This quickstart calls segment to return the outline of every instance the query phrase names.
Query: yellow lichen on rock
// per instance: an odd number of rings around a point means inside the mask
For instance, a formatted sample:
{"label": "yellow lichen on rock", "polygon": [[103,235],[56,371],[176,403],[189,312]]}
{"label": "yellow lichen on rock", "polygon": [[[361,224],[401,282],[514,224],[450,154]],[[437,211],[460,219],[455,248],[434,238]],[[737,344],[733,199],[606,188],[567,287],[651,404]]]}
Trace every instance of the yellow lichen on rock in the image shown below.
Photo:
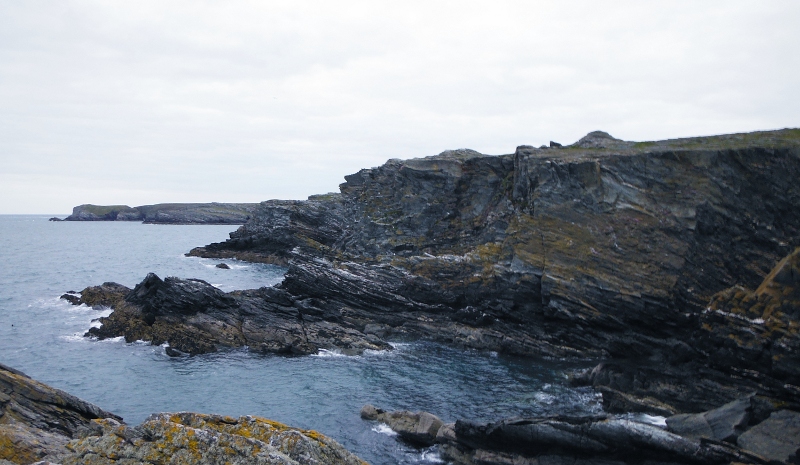
{"label": "yellow lichen on rock", "polygon": [[331,439],[314,431],[296,429],[280,423],[258,417],[246,416],[238,418],[190,413],[154,414],[134,429],[113,420],[95,420],[95,430],[81,439],[72,441],[68,446],[75,454],[62,461],[63,465],[114,464],[124,465],[143,464],[228,464],[233,465],[256,464],[324,464],[361,465],[362,461]]}

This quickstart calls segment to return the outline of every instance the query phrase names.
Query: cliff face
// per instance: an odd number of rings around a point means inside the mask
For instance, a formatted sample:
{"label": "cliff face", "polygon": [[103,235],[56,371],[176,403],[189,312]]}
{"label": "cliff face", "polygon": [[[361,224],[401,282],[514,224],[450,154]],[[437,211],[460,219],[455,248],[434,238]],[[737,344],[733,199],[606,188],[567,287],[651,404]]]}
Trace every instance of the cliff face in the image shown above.
{"label": "cliff face", "polygon": [[[486,156],[467,150],[445,152],[438,156],[404,161],[397,160],[347,176],[340,193],[313,197],[305,202],[262,202],[251,221],[232,234],[229,241],[194,250],[192,254],[283,262],[293,259],[283,287],[296,293],[325,297],[335,291],[324,286],[333,272],[340,290],[349,278],[335,269],[348,269],[363,290],[373,285],[392,288],[387,308],[396,297],[421,306],[440,305],[453,316],[466,309],[497,325],[509,324],[531,334],[544,330],[563,351],[583,354],[648,355],[655,346],[693,324],[713,294],[734,284],[755,287],[776,263],[800,243],[800,131],[782,131],[645,143],[622,142],[602,133],[593,133],[572,146],[546,150],[523,146],[512,155]],[[346,296],[357,305],[372,305],[357,292]]]}

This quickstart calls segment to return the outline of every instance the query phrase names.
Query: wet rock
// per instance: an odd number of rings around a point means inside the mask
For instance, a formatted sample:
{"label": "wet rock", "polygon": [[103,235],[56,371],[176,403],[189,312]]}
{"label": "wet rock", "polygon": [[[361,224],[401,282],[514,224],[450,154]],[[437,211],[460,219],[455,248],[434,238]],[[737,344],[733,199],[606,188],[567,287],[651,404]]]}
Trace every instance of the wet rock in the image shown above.
{"label": "wet rock", "polygon": [[750,420],[752,409],[752,395],[726,404],[716,409],[697,414],[682,414],[673,416],[666,419],[667,427],[669,431],[684,437],[694,439],[704,438],[735,443],[737,439],[746,429]]}
{"label": "wet rock", "polygon": [[216,351],[220,349],[246,346],[255,351],[292,355],[304,355],[316,353],[320,349],[338,350],[344,353],[358,354],[366,350],[391,350],[391,346],[374,335],[368,335],[358,330],[363,326],[343,320],[341,312],[332,312],[323,307],[324,302],[313,299],[297,300],[284,290],[271,288],[226,293],[202,280],[168,277],[163,280],[152,273],[122,298],[112,305],[114,310],[111,315],[99,319],[100,327],[90,329],[85,335],[102,339],[123,336],[129,342],[140,340],[147,341],[154,345],[168,344],[171,354],[185,354],[194,355]]}
{"label": "wet rock", "polygon": [[91,286],[86,288],[79,293],[73,291],[63,294],[60,298],[66,300],[74,305],[78,305],[85,304],[91,307],[112,307],[120,303],[131,290],[131,289],[123,285],[112,282],[106,282],[99,286]]}
{"label": "wet rock", "polygon": [[765,464],[767,460],[729,444],[687,439],[651,425],[625,420],[600,416],[596,417],[563,417],[510,419],[492,423],[480,423],[458,420],[453,429],[455,439],[446,438],[441,446],[443,458],[459,464],[536,464],[540,463],[617,464],[661,463],[680,464],[726,464],[730,463]]}
{"label": "wet rock", "polygon": [[800,447],[800,413],[787,410],[781,410],[771,414],[769,418],[748,430],[739,437],[737,442],[739,446],[769,459],[778,460],[789,463],[797,463]]}
{"label": "wet rock", "polygon": [[368,404],[361,409],[361,418],[368,420],[379,421],[385,423],[394,431],[405,440],[414,444],[430,446],[435,443],[439,429],[443,426],[443,422],[437,417],[427,412],[394,411],[388,412]]}
{"label": "wet rock", "polygon": [[216,265],[216,268],[225,269],[230,269],[230,266],[225,263],[220,263]]}

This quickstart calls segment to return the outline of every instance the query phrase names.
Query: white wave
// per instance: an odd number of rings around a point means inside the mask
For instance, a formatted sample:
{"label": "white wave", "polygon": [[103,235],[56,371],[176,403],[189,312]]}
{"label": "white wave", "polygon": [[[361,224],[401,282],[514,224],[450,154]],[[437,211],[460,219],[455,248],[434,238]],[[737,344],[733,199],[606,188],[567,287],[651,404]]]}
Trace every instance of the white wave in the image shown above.
{"label": "white wave", "polygon": [[69,342],[87,342],[88,338],[83,337],[83,335],[78,333],[74,333],[76,334],[69,335],[59,336],[59,339]]}
{"label": "white wave", "polygon": [[380,423],[375,426],[372,427],[372,431],[380,434],[384,434],[390,436],[396,436],[398,433],[391,429],[387,424],[383,423]]}
{"label": "white wave", "polygon": [[662,416],[657,416],[641,413],[642,414],[637,414],[634,418],[635,421],[665,428],[667,426],[666,422],[666,418]]}
{"label": "white wave", "polygon": [[363,353],[366,356],[375,356],[388,355],[392,353],[394,351],[387,350],[385,349],[381,350],[369,349],[365,349]]}
{"label": "white wave", "polygon": [[422,461],[430,463],[443,463],[445,462],[441,457],[437,450],[427,449],[422,452],[420,457]]}
{"label": "white wave", "polygon": [[313,357],[327,358],[340,357],[348,357],[348,355],[342,353],[336,350],[319,349],[318,353],[310,355]]}
{"label": "white wave", "polygon": [[103,340],[99,340],[98,342],[107,343],[115,343],[124,342],[125,340],[126,339],[122,336],[118,336],[120,337],[108,338]]}
{"label": "white wave", "polygon": [[98,328],[102,327],[103,324],[99,321],[92,321],[90,325],[90,328]]}

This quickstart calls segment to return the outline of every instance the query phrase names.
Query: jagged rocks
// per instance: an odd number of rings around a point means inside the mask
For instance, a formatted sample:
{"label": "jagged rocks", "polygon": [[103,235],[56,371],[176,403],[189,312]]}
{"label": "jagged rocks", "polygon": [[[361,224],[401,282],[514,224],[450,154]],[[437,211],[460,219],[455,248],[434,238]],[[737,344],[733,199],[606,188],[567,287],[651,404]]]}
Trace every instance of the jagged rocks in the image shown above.
{"label": "jagged rocks", "polygon": [[86,335],[101,339],[122,336],[129,342],[141,340],[157,345],[168,344],[167,353],[173,356],[214,352],[220,348],[247,347],[257,352],[300,355],[316,353],[320,349],[337,350],[347,353],[360,353],[366,350],[391,350],[391,346],[373,334],[362,333],[363,326],[347,321],[341,313],[328,310],[323,302],[312,298],[298,299],[282,289],[270,288],[226,293],[201,280],[169,277],[163,280],[154,274],[150,274],[132,290],[110,283],[81,291],[81,302],[93,305],[106,305],[114,309],[110,316],[98,319],[102,326],[91,328]]}
{"label": "jagged rocks", "polygon": [[[728,443],[681,436],[652,425],[607,416],[516,418],[487,423],[459,420],[452,424],[444,424],[435,416],[426,412],[413,413],[405,411],[387,412],[367,404],[361,411],[362,419],[386,422],[401,438],[414,444],[428,445],[438,443],[444,459],[459,464],[480,465],[535,464],[545,463],[562,464],[630,464],[653,463],[676,464],[727,464],[732,463],[765,464],[769,461],[761,456]],[[421,431],[427,441],[419,441]],[[763,434],[759,438],[764,444],[767,440]]]}

